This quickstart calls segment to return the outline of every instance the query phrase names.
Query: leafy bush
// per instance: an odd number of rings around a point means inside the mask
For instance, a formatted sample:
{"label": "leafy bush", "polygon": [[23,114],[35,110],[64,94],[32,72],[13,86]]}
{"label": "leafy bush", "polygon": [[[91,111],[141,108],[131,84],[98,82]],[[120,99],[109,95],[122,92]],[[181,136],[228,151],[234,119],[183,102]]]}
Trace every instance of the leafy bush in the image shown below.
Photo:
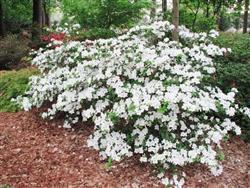
{"label": "leafy bush", "polygon": [[83,31],[78,33],[74,38],[76,40],[83,41],[87,39],[92,40],[103,38],[104,39],[111,38],[116,36],[116,33],[113,31],[109,29],[98,28],[95,28],[91,29],[87,31]]}
{"label": "leafy bush", "polygon": [[[194,21],[194,17],[195,17],[193,12],[189,11],[186,7],[182,7],[180,10],[180,20],[179,20],[181,25],[185,25],[188,28],[194,30],[192,31],[201,32],[207,32],[213,29],[216,29],[217,25],[216,24],[216,18],[212,16],[208,18],[203,15],[205,14],[199,13],[198,12],[197,17],[195,23],[193,23]],[[167,11],[164,16],[166,20],[172,20],[172,12],[168,11]]]}
{"label": "leafy bush", "polygon": [[12,33],[18,33],[22,31],[22,28],[26,28],[30,25],[32,24],[32,1],[28,0],[6,0],[1,4],[3,4],[4,14],[4,19],[6,23],[5,26],[6,26],[6,30]]}
{"label": "leafy bush", "polygon": [[219,30],[221,31],[225,31],[231,27],[236,27],[234,28],[238,29],[240,28],[241,20],[240,22],[241,15],[240,11],[236,11],[231,13],[230,11],[230,13],[225,10],[223,10],[222,12],[221,10],[219,21],[218,19],[219,23]]}
{"label": "leafy bush", "polygon": [[[223,33],[214,41],[217,45],[226,47],[231,48],[232,52],[222,57],[217,58],[215,62],[216,67],[217,71],[216,75],[216,79],[212,80],[213,85],[219,85],[222,90],[226,92],[229,91],[232,86],[236,87],[239,91],[236,98],[238,102],[243,106],[250,107],[250,78],[249,74],[250,70],[250,38],[248,34],[235,34]],[[243,117],[239,116],[235,119],[243,129],[245,133],[243,135],[244,139],[250,140],[250,121],[248,121]]]}
{"label": "leafy bush", "polygon": [[2,184],[4,185],[0,185],[0,188],[10,188],[12,187],[6,184]]}
{"label": "leafy bush", "polygon": [[58,41],[73,40],[77,41],[92,40],[103,38],[104,39],[115,37],[116,35],[115,31],[111,30],[112,29],[98,28],[93,28],[88,30],[84,29],[81,29],[81,26],[78,24],[69,24],[65,23],[64,25],[60,26],[56,26],[55,28],[49,29],[44,34],[41,38],[41,41],[44,42],[45,46],[49,43],[55,40]]}
{"label": "leafy bush", "polygon": [[19,65],[21,59],[27,55],[28,55],[29,48],[28,46],[28,42],[27,40],[17,39],[19,38],[15,35],[9,35],[4,38],[0,40],[0,70],[2,70],[11,69]]}
{"label": "leafy bush", "polygon": [[89,1],[85,0],[63,0],[62,2],[65,15],[66,22],[68,22],[68,19],[74,20],[78,23],[80,23],[83,27],[88,28],[94,28],[96,27],[108,29],[112,26],[119,27],[125,25],[129,25],[137,21],[141,17],[142,13],[142,9],[150,5],[147,0],[139,0],[135,2],[127,0],[93,0]]}
{"label": "leafy bush", "polygon": [[14,112],[18,110],[19,109],[18,105],[14,102],[11,102],[11,99],[24,94],[24,92],[28,89],[28,85],[29,77],[32,75],[37,74],[37,70],[33,69],[22,69],[18,71],[4,71],[0,72],[0,111],[3,112]]}
{"label": "leafy bush", "polygon": [[[225,48],[220,48],[212,43],[210,39],[218,34],[213,30],[208,35],[204,33],[192,33],[184,27],[180,27],[180,43],[171,40],[171,34],[173,26],[166,22],[159,21],[143,26],[137,26],[131,29],[125,34],[115,38],[81,42],[72,41],[64,44],[54,49],[42,49],[37,52],[37,56],[33,60],[33,64],[37,65],[42,74],[31,78],[30,89],[23,98],[18,96],[17,100],[26,111],[34,107],[40,107],[44,104],[50,102],[51,106],[41,116],[45,118],[53,118],[60,113],[65,114],[66,119],[63,127],[70,128],[75,122],[91,120],[95,123],[95,130],[88,140],[88,145],[100,151],[100,156],[109,161],[115,160],[119,161],[124,157],[128,157],[139,153],[141,162],[148,162],[157,166],[167,168],[185,165],[198,162],[207,165],[214,175],[218,175],[223,171],[218,159],[221,154],[216,152],[220,145],[220,141],[232,131],[239,135],[241,130],[231,119],[240,111],[250,116],[249,108],[239,109],[234,98],[237,89],[233,89],[225,95],[222,90],[204,81],[211,77],[215,71],[213,58],[228,52]],[[164,184],[174,184],[179,187],[184,183],[183,179],[178,180],[175,175],[170,183],[166,178],[161,179]]]}
{"label": "leafy bush", "polygon": [[184,7],[180,11],[180,23],[193,30],[193,31],[204,32],[210,31],[212,29],[216,29],[216,18],[212,16],[208,18],[203,15],[205,14],[201,13],[198,13],[197,16],[194,26],[193,24],[194,18],[194,14],[189,11],[188,10],[188,9]]}
{"label": "leafy bush", "polygon": [[65,40],[66,35],[64,34],[66,33],[51,33],[47,35],[43,35],[40,37],[43,42],[50,43],[54,40],[62,41]]}

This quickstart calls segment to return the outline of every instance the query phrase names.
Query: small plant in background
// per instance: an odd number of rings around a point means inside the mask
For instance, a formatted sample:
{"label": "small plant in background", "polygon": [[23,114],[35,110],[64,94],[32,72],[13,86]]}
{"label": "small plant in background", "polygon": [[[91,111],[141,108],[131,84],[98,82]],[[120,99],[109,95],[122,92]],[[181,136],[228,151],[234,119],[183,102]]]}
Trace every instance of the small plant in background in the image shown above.
{"label": "small plant in background", "polygon": [[[243,106],[250,107],[250,87],[249,89],[250,81],[249,73],[250,71],[250,38],[248,34],[244,34],[236,33],[232,34],[228,33],[221,33],[221,35],[214,41],[217,45],[231,48],[231,52],[222,57],[217,57],[215,60],[215,64],[217,72],[214,79],[210,80],[213,85],[218,85],[224,92],[228,92],[231,87],[236,87],[239,91],[236,97],[237,102]],[[241,127],[243,131],[242,138],[246,141],[250,141],[250,120],[244,116],[236,115],[234,119],[237,123]]]}
{"label": "small plant in background", "polygon": [[71,37],[72,40],[81,41],[88,40],[86,39],[90,40],[94,40],[102,38],[102,39],[106,39],[111,38],[117,36],[116,32],[110,29],[96,28],[92,28],[94,29],[84,30],[86,31],[81,31],[76,35]]}
{"label": "small plant in background", "polygon": [[126,25],[130,25],[139,21],[143,14],[143,9],[151,6],[148,0],[139,0],[135,1],[125,0],[93,0],[89,1],[83,0],[62,0],[62,8],[65,14],[65,19],[68,23],[70,18],[71,21],[75,21],[85,28],[89,29],[96,28],[102,28],[109,29],[113,26],[119,27]]}
{"label": "small plant in background", "polygon": [[76,23],[75,23],[71,21],[70,25],[69,23],[65,23],[61,25],[59,24],[53,26],[52,29],[48,28],[48,31],[50,31],[58,33],[63,33],[68,36],[72,36],[80,34],[79,33],[80,30],[81,32],[81,28],[80,24]]}
{"label": "small plant in background", "polygon": [[109,158],[108,159],[105,165],[106,165],[106,168],[109,169],[112,167],[113,161],[111,157]]}
{"label": "small plant in background", "polygon": [[50,34],[41,36],[41,41],[48,43],[50,43],[54,41],[55,40],[60,41],[64,41],[66,36],[65,33],[54,33]]}
{"label": "small plant in background", "polygon": [[66,34],[64,33],[49,33],[51,34],[42,35],[40,38],[41,42],[42,42],[41,46],[46,46],[51,49],[55,48],[59,46],[60,46],[61,43],[59,42],[62,42],[66,40]]}
{"label": "small plant in background", "polygon": [[19,68],[26,65],[20,63],[22,59],[23,58],[28,55],[29,51],[29,47],[28,46],[29,40],[17,38],[19,37],[16,35],[9,35],[2,39],[0,39],[0,70],[8,70],[16,68]]}
{"label": "small plant in background", "polygon": [[55,25],[51,28],[46,30],[45,34],[41,36],[41,41],[45,43],[46,44],[42,46],[44,46],[54,41],[56,41],[75,40],[76,41],[93,40],[102,38],[104,39],[111,38],[117,36],[116,32],[120,30],[119,29],[115,31],[111,29],[100,28],[96,28],[86,29],[85,27],[83,30],[79,24],[71,24],[65,23],[62,25]]}
{"label": "small plant in background", "polygon": [[10,188],[12,187],[6,184],[4,185],[0,185],[0,188]]}
{"label": "small plant in background", "polygon": [[[185,25],[188,29],[189,27],[192,31],[199,32],[208,32],[213,29],[215,29],[217,28],[216,21],[216,17],[213,16],[206,18],[203,13],[197,13],[194,24],[194,13],[192,12],[188,9],[184,7],[181,7],[180,12],[180,24]],[[172,20],[172,12],[170,11],[166,11],[164,14],[164,19],[169,20],[169,21]]]}
{"label": "small plant in background", "polygon": [[29,77],[35,74],[39,74],[37,70],[33,68],[34,69],[28,68],[30,69],[24,69],[17,71],[10,71],[0,72],[0,112],[14,112],[20,109],[20,107],[16,103],[11,101],[12,98],[15,98],[20,95],[23,95],[28,88]]}

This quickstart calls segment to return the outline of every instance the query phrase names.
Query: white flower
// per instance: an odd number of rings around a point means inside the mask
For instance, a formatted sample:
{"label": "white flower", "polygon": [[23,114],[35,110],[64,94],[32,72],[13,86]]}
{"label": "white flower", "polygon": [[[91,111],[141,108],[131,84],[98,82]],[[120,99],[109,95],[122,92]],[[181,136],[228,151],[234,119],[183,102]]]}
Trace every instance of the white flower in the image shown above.
{"label": "white flower", "polygon": [[22,101],[22,105],[24,110],[27,111],[29,111],[31,109],[32,105],[33,104],[29,102],[31,101],[26,97],[24,97]]}
{"label": "white flower", "polygon": [[213,166],[211,167],[210,168],[210,169],[212,173],[214,176],[218,176],[222,174],[223,168],[222,166]]}
{"label": "white flower", "polygon": [[[87,141],[89,147],[99,150],[100,156],[105,159],[110,158],[118,161],[136,154],[140,155],[140,161],[159,165],[167,168],[171,165],[185,166],[194,162],[199,162],[208,166],[214,175],[222,173],[222,168],[218,166],[217,155],[213,145],[220,146],[221,139],[231,131],[234,131],[237,135],[241,133],[240,129],[230,118],[234,117],[238,108],[235,99],[237,91],[234,87],[231,92],[227,93],[204,82],[204,77],[210,77],[216,70],[213,62],[214,56],[219,56],[228,51],[213,44],[210,38],[218,35],[215,31],[211,31],[208,35],[204,33],[193,33],[183,26],[179,27],[180,42],[171,41],[168,37],[174,27],[166,21],[159,21],[145,25],[138,25],[116,38],[79,42],[75,41],[57,42],[60,46],[54,49],[47,47],[36,52],[32,64],[38,67],[41,74],[30,79],[30,89],[25,93],[25,97],[20,97],[15,100],[27,111],[34,107],[40,107],[46,103],[52,104],[42,115],[43,118],[53,118],[62,111],[65,116],[64,128],[69,128],[80,120],[93,122],[95,126],[94,131]],[[181,187],[185,180],[174,175],[172,179],[163,178],[161,174],[163,184]],[[69,24],[66,28],[59,29],[69,34],[80,26],[75,25],[71,30]],[[239,108],[241,113],[250,117],[250,108]]]}
{"label": "white flower", "polygon": [[168,186],[169,186],[170,183],[168,178],[163,178],[161,181],[163,185]]}
{"label": "white flower", "polygon": [[140,156],[140,161],[143,162],[147,162],[147,157],[143,156],[141,158]]}

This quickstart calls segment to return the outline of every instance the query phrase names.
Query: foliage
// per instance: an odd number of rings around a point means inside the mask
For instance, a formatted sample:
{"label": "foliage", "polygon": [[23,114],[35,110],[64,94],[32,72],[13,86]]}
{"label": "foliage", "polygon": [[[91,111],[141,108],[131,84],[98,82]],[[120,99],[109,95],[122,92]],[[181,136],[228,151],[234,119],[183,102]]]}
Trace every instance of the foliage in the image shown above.
{"label": "foliage", "polygon": [[6,69],[10,69],[16,67],[20,63],[21,59],[27,55],[28,55],[29,48],[28,45],[28,41],[23,39],[20,39],[16,36],[18,35],[9,35],[2,39],[0,39],[0,50],[1,48],[0,55],[0,70]]}
{"label": "foliage", "polygon": [[0,188],[11,188],[11,186],[6,184],[2,184],[4,185],[0,185]]}
{"label": "foliage", "polygon": [[[95,125],[95,130],[88,140],[88,145],[100,151],[100,156],[105,159],[118,161],[125,157],[129,157],[139,153],[141,162],[146,162],[166,168],[181,166],[196,162],[207,165],[214,175],[219,175],[222,171],[216,146],[220,146],[220,141],[232,131],[240,135],[240,129],[232,119],[236,114],[242,112],[250,118],[250,112],[249,108],[239,109],[235,101],[236,88],[227,93],[222,92],[222,90],[204,81],[212,76],[215,71],[213,61],[214,57],[227,53],[227,49],[217,47],[210,40],[218,34],[213,30],[208,35],[204,33],[193,33],[184,27],[180,27],[180,44],[170,39],[173,27],[167,22],[158,21],[147,25],[137,26],[131,29],[125,34],[115,38],[81,42],[72,41],[65,43],[54,49],[40,49],[33,61],[42,74],[31,78],[29,91],[27,91],[24,97],[17,97],[17,102],[22,105],[25,110],[29,110],[33,107],[40,107],[49,101],[52,105],[43,113],[41,117],[53,119],[59,112],[65,114],[64,128],[69,128],[77,122],[92,120]],[[172,183],[179,187],[184,183],[182,179],[178,180],[174,175]],[[163,178],[162,183],[169,184],[168,179]]]}
{"label": "foliage", "polygon": [[[225,56],[216,59],[216,69],[217,67],[216,79],[212,80],[213,84],[219,85],[225,92],[229,91],[232,86],[236,87],[240,91],[237,95],[237,100],[242,106],[246,106],[250,107],[250,79],[249,75],[250,69],[250,38],[248,34],[236,34],[222,33],[221,36],[216,39],[214,42],[220,46],[230,47],[233,51]],[[250,140],[250,121],[241,116],[237,116],[236,120],[243,130],[245,130],[244,138]]]}
{"label": "foliage", "polygon": [[[205,30],[205,32],[209,31],[213,29],[216,29],[216,19],[214,16],[206,17],[205,17],[203,13],[198,13],[197,15],[195,24],[192,22],[194,22],[194,14],[189,11],[184,7],[182,7],[180,11],[180,23],[184,25],[189,28],[192,28],[193,31],[204,32]],[[194,26],[192,25],[194,24]]]}
{"label": "foliage", "polygon": [[4,13],[7,29],[8,31],[15,32],[15,33],[19,32],[21,27],[23,27],[32,23],[32,0],[4,0],[3,4],[4,6]]}
{"label": "foliage", "polygon": [[50,34],[41,36],[41,40],[44,42],[49,43],[53,41],[54,40],[62,41],[65,40],[65,36],[66,37],[64,33],[52,33]]}
{"label": "foliage", "polygon": [[109,29],[98,28],[94,28],[87,31],[83,31],[78,33],[80,34],[76,35],[74,39],[76,40],[83,41],[87,39],[92,40],[103,38],[104,39],[111,38],[116,36],[116,33],[113,31]]}
{"label": "foliage", "polygon": [[37,70],[35,69],[22,69],[18,71],[8,71],[0,72],[0,112],[14,112],[18,110],[19,110],[19,106],[15,103],[10,101],[13,98],[15,98],[19,95],[23,95],[26,90],[28,89],[28,85],[29,77],[32,75],[37,74]]}
{"label": "foliage", "polygon": [[[205,17],[203,13],[198,13],[194,24],[194,15],[190,10],[185,7],[181,7],[180,10],[180,20],[179,20],[181,25],[185,25],[188,28],[192,29],[193,31],[200,32],[207,32],[213,29],[216,29],[217,25],[216,24],[216,19],[214,16],[206,17]],[[166,20],[172,20],[172,13],[169,11],[167,11],[164,16]]]}
{"label": "foliage", "polygon": [[240,20],[241,16],[240,12],[234,12],[230,13],[225,10],[222,10],[220,14],[219,23],[219,27],[220,31],[225,31],[231,27],[233,27],[237,29],[239,29],[240,25]]}
{"label": "foliage", "polygon": [[81,26],[78,24],[72,24],[64,23],[64,25],[60,26],[56,26],[53,28],[48,29],[46,33],[41,37],[42,41],[47,41],[46,44],[48,44],[48,42],[52,42],[54,40],[61,41],[70,40],[83,41],[89,39],[89,40],[93,40],[101,38],[105,39],[115,37],[116,35],[115,31],[111,30],[112,29],[99,28],[85,29],[81,29]]}
{"label": "foliage", "polygon": [[[30,29],[32,24],[33,8],[33,0],[4,0],[2,1],[3,5],[3,12],[6,30],[9,33],[18,33],[22,31],[22,29]],[[56,0],[43,0],[43,9],[46,13],[47,14],[51,12],[53,8],[57,6]]]}
{"label": "foliage", "polygon": [[250,79],[248,75],[250,70],[250,53],[248,49],[250,48],[250,39],[249,35],[245,34],[233,34],[225,33],[218,37],[215,42],[221,46],[231,47],[232,52],[223,57],[216,59],[217,73],[216,75],[218,79],[217,82],[224,91],[228,91],[231,86],[237,87],[239,91],[239,97],[238,99],[242,105],[250,106],[250,90],[249,86],[250,82]]}
{"label": "foliage", "polygon": [[139,0],[134,2],[127,0],[90,0],[92,1],[84,0],[63,0],[63,10],[65,14],[66,22],[68,22],[68,18],[75,20],[79,23],[85,28],[103,28],[108,29],[112,26],[120,27],[124,25],[129,25],[137,21],[141,17],[142,13],[142,9],[149,6],[148,0]]}
{"label": "foliage", "polygon": [[[218,1],[196,0],[183,0],[180,4],[180,23],[191,29],[197,32],[207,32],[212,29],[216,29],[217,28],[223,31],[228,29],[233,26],[234,27],[239,28],[239,24],[241,15],[241,2],[237,2],[236,0],[224,1]],[[171,11],[167,11],[165,14],[165,19],[170,20],[172,15]],[[228,12],[228,9],[233,10],[233,12]]]}

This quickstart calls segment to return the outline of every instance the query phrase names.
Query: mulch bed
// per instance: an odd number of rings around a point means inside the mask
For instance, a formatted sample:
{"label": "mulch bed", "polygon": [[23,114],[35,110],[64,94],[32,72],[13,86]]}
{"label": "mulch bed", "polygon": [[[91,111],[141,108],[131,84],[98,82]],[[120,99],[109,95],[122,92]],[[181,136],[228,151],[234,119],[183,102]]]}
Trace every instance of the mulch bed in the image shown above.
{"label": "mulch bed", "polygon": [[[163,187],[154,175],[153,168],[149,165],[140,163],[137,157],[126,159],[119,163],[114,163],[110,170],[106,165],[98,156],[98,152],[86,146],[87,139],[93,130],[92,126],[88,125],[76,130],[67,130],[57,127],[61,122],[48,122],[41,120],[37,114],[33,112],[19,112],[17,113],[0,113],[0,185],[8,185],[19,188],[34,187],[65,187],[69,188],[76,187],[82,187],[86,188],[90,187],[105,187],[109,188],[116,187]],[[193,165],[185,168],[186,175],[186,182],[185,187],[207,187],[211,188],[222,187],[240,187],[245,188],[250,187],[250,144],[245,143],[236,137],[223,145],[226,158],[223,162],[224,166],[224,172],[220,177],[214,177],[203,165]]]}

